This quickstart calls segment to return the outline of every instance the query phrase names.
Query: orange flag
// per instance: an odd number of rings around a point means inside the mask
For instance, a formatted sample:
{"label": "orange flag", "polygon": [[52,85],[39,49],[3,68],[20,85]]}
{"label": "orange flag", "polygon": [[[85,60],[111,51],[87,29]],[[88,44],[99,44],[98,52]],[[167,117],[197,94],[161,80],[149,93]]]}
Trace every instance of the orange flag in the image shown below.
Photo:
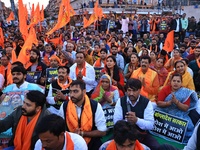
{"label": "orange flag", "polygon": [[86,17],[83,17],[83,25],[84,23],[83,27],[86,28],[87,26],[88,19],[87,21]]}
{"label": "orange flag", "polygon": [[11,10],[11,12],[9,16],[6,20],[8,22],[15,19],[14,14]]}
{"label": "orange flag", "polygon": [[23,1],[21,0],[18,1],[19,9],[18,13],[19,19],[19,29],[21,33],[24,40],[26,40],[26,39],[28,35],[28,31],[27,24],[26,16],[23,14],[26,12],[25,8],[23,4]]}
{"label": "orange flag", "polygon": [[98,8],[98,16],[100,19],[101,20],[103,16],[103,12],[102,8]]}
{"label": "orange flag", "polygon": [[40,12],[39,1],[36,8],[37,9],[35,9],[33,17],[29,26],[27,27],[29,28],[39,23],[40,21],[40,16],[41,18]]}
{"label": "orange flag", "polygon": [[32,47],[33,42],[35,44],[39,43],[38,42],[36,36],[35,29],[32,27],[31,26],[29,33],[29,34],[21,50],[17,60],[23,63],[25,68],[27,69],[27,68],[31,66],[32,63],[30,61],[30,51]]}
{"label": "orange flag", "polygon": [[70,17],[74,16],[75,14],[76,16],[76,13],[72,7],[73,6],[69,5],[70,13]]}
{"label": "orange flag", "polygon": [[86,24],[85,23],[83,27],[85,28],[89,26],[93,23],[94,23],[96,19],[96,15],[95,14],[91,14],[91,15],[88,21],[85,20],[87,19],[84,20]]}
{"label": "orange flag", "polygon": [[17,56],[16,55],[15,48],[13,48],[12,53],[12,59],[11,57],[12,63],[17,61]]}
{"label": "orange flag", "polygon": [[30,18],[31,22],[32,22],[34,15],[35,8],[34,7],[34,2],[32,5]]}
{"label": "orange flag", "polygon": [[0,26],[0,45],[3,49],[4,47],[4,37],[3,30]]}
{"label": "orange flag", "polygon": [[173,30],[168,33],[164,43],[163,50],[168,51],[166,52],[171,52],[174,48],[174,30]]}
{"label": "orange flag", "polygon": [[61,2],[59,11],[57,24],[52,28],[54,29],[52,29],[48,32],[45,34],[49,35],[56,31],[57,30],[63,27],[68,23],[69,23],[70,19],[70,6],[71,8],[70,3],[70,2],[71,1],[67,0],[68,1],[62,0],[62,2]]}
{"label": "orange flag", "polygon": [[40,21],[44,21],[44,6],[42,4],[42,9],[40,13]]}
{"label": "orange flag", "polygon": [[28,19],[28,14],[27,5],[25,5],[24,10],[24,14],[27,21]]}

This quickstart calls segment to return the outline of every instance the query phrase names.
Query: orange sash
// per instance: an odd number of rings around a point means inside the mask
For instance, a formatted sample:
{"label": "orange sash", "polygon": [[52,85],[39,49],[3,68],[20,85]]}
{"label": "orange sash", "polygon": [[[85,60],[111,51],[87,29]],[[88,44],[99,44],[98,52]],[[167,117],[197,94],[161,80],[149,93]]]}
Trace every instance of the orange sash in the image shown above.
{"label": "orange sash", "polygon": [[[101,67],[101,60],[102,59],[98,58],[95,63],[94,67]],[[106,63],[106,62],[105,60],[104,63],[104,67]]]}
{"label": "orange sash", "polygon": [[34,118],[28,123],[28,119],[27,117],[22,115],[17,126],[17,127],[14,140],[14,144],[15,150],[30,150],[31,148],[31,143],[33,132],[35,128],[36,124],[41,113],[41,112],[42,111],[38,112]]}
{"label": "orange sash", "polygon": [[196,62],[199,68],[200,68],[200,60],[196,59]]}
{"label": "orange sash", "polygon": [[[74,103],[70,100],[69,100],[66,113],[66,121],[68,128],[70,132],[75,132],[75,130],[79,128],[81,129],[81,131],[91,131],[92,129],[93,119],[92,114],[93,116],[91,107],[90,102],[90,101],[87,95],[85,95],[85,102],[84,106],[82,110],[81,117],[81,121],[80,128],[79,126],[78,121],[79,123],[78,115],[77,117],[76,107]],[[87,144],[90,142],[91,138],[85,137],[84,138]]]}
{"label": "orange sash", "polygon": [[68,83],[69,84],[63,84],[59,82],[59,79],[57,79],[57,82],[59,86],[60,86],[62,90],[66,90],[70,85],[72,82],[71,78],[69,77],[67,77]]}
{"label": "orange sash", "polygon": [[[74,150],[74,144],[69,133],[65,132],[66,143],[65,141],[66,145],[66,150]],[[43,147],[42,150],[45,150]]]}
{"label": "orange sash", "polygon": [[[117,150],[116,144],[114,140],[112,140],[107,147],[106,150]],[[136,140],[135,143],[134,149],[132,150],[144,150],[143,146],[142,146],[138,140]]]}
{"label": "orange sash", "polygon": [[86,62],[82,70],[77,69],[79,68],[77,66],[76,69],[76,77],[77,77],[80,71],[81,71],[82,75],[85,76],[86,76]]}
{"label": "orange sash", "polygon": [[194,49],[190,48],[189,53],[189,54],[193,54],[195,49],[194,47]]}
{"label": "orange sash", "polygon": [[48,67],[50,65],[49,56],[50,55],[45,54],[45,56],[43,58],[43,63],[45,63]]}

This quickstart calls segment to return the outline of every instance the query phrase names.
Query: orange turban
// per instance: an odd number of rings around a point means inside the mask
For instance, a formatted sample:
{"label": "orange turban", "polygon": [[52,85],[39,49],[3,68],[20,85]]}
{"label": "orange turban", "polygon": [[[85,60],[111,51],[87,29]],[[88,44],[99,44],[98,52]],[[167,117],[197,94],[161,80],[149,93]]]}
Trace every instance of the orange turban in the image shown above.
{"label": "orange turban", "polygon": [[62,64],[60,59],[58,59],[60,58],[55,55],[52,55],[50,58],[50,62],[52,60],[56,60],[59,64],[60,67]]}

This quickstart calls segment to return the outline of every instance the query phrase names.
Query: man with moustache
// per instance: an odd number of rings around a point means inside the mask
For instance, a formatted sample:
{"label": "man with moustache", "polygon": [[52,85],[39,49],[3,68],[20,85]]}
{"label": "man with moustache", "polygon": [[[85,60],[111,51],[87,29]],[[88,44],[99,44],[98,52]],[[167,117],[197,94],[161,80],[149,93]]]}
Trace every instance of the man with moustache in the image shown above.
{"label": "man with moustache", "polygon": [[69,71],[70,71],[68,67],[64,66],[59,66],[57,70],[58,70],[58,79],[54,80],[50,85],[48,94],[47,98],[47,102],[50,106],[50,108],[48,110],[52,113],[58,114],[58,110],[59,110],[61,105],[64,101],[68,100],[68,95],[69,87],[72,81],[68,75],[69,75]]}
{"label": "man with moustache", "polygon": [[146,145],[153,150],[157,150],[159,145],[155,139],[151,137],[151,136],[148,132],[148,130],[152,130],[154,126],[154,114],[153,107],[150,101],[145,97],[141,95],[142,86],[142,82],[138,79],[132,78],[127,81],[126,86],[126,95],[118,100],[115,107],[113,122],[116,123],[120,120],[125,120],[135,125],[140,132],[141,133],[138,140],[142,143]]}
{"label": "man with moustache", "polygon": [[100,104],[93,100],[90,100],[86,94],[86,84],[81,80],[76,80],[71,83],[70,88],[70,97],[69,101],[65,101],[61,106],[59,111],[59,115],[64,118],[66,123],[67,131],[72,132],[78,134],[82,136],[86,142],[88,146],[88,150],[98,150],[102,143],[100,139],[100,138],[106,134],[106,122],[105,118],[104,113]]}
{"label": "man with moustache", "polygon": [[12,130],[13,134],[11,139],[9,143],[9,149],[22,150],[33,150],[36,142],[38,140],[38,136],[35,131],[36,127],[43,117],[49,114],[48,110],[45,107],[46,99],[44,94],[38,91],[29,91],[26,95],[23,105],[16,108],[17,109],[4,119],[0,121],[0,133],[12,127]]}
{"label": "man with moustache", "polygon": [[41,61],[40,54],[39,50],[35,49],[32,49],[30,53],[30,62],[33,64],[26,70],[29,71],[33,72],[38,71],[42,72],[41,73],[41,78],[38,79],[37,83],[43,85],[45,84],[45,78],[44,78],[47,66],[42,62]]}
{"label": "man with moustache", "polygon": [[149,68],[151,62],[151,58],[148,56],[142,56],[140,61],[140,65],[141,67],[136,70],[132,73],[131,78],[135,78],[140,80],[142,82],[141,95],[145,96],[147,98],[152,102],[153,102],[153,105],[156,105],[155,101],[155,97],[157,94],[159,87],[159,83],[158,76],[157,72],[156,72]]}
{"label": "man with moustache", "polygon": [[82,52],[77,51],[76,56],[76,63],[70,67],[70,71],[69,75],[72,80],[83,80],[85,82],[86,86],[86,90],[88,97],[90,97],[94,89],[95,83],[95,71],[93,67],[94,66],[92,66],[85,61],[85,54]]}

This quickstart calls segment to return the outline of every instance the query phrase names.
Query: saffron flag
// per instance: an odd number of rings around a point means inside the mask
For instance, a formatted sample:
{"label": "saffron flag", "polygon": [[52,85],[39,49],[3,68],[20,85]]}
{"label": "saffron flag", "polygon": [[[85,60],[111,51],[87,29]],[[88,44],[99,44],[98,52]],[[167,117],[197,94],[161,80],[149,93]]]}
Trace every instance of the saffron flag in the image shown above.
{"label": "saffron flag", "polygon": [[93,12],[93,15],[92,13],[88,21],[86,23],[86,20],[84,20],[86,24],[85,23],[83,27],[85,28],[89,26],[93,23],[94,23],[95,19],[96,21],[96,16]]}
{"label": "saffron flag", "polygon": [[30,20],[31,18],[31,22],[34,17],[34,13],[35,9],[34,6],[34,2],[32,5],[31,12],[30,18],[31,16]]}
{"label": "saffron flag", "polygon": [[36,36],[35,29],[32,27],[31,26],[29,33],[29,34],[20,52],[18,57],[18,61],[22,62],[24,65],[24,66],[26,69],[31,66],[32,63],[30,61],[30,51],[32,47],[32,44],[37,44],[38,42]]}
{"label": "saffron flag", "polygon": [[15,19],[14,14],[11,10],[11,12],[9,16],[6,20],[7,22],[11,21]]}
{"label": "saffron flag", "polygon": [[0,26],[0,45],[3,49],[4,47],[4,37],[3,30]]}
{"label": "saffron flag", "polygon": [[29,26],[28,25],[28,29],[33,26],[39,23],[40,21],[40,16],[41,18],[40,11],[39,3],[38,2],[36,9],[35,9],[33,17]]}
{"label": "saffron flag", "polygon": [[24,40],[26,40],[27,36],[28,36],[28,32],[27,23],[26,16],[23,14],[26,12],[25,8],[23,4],[23,1],[21,0],[18,1],[19,8],[18,12],[19,20],[19,29],[21,33]]}
{"label": "saffron flag", "polygon": [[166,52],[171,52],[174,48],[174,30],[173,30],[168,33],[164,43],[163,50],[168,51]]}
{"label": "saffron flag", "polygon": [[15,48],[13,48],[12,53],[12,58],[11,56],[12,63],[15,62],[16,62],[17,58],[15,50]]}
{"label": "saffron flag", "polygon": [[44,6],[42,4],[42,9],[40,13],[40,21],[44,21]]}
{"label": "saffron flag", "polygon": [[74,14],[72,10],[72,8],[70,4],[70,2],[71,1],[67,0],[68,1],[62,0],[62,2],[61,2],[59,11],[57,24],[52,28],[54,29],[52,29],[48,32],[45,34],[49,35],[56,31],[57,30],[63,27],[68,23],[69,23],[70,19],[70,15]]}

